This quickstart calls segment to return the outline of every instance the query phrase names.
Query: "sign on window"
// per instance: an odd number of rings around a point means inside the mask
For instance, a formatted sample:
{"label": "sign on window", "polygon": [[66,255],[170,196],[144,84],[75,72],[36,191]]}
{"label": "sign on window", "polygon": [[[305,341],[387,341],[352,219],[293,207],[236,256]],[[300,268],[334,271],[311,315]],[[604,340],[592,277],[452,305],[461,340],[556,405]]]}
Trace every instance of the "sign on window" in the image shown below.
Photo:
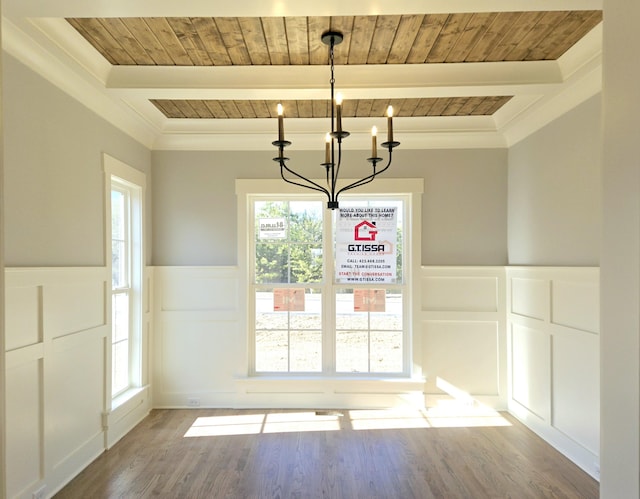
{"label": "sign on window", "polygon": [[259,221],[259,239],[263,240],[266,239],[286,239],[286,218],[261,218]]}
{"label": "sign on window", "polygon": [[276,288],[273,292],[274,311],[305,311],[305,290],[301,288]]}
{"label": "sign on window", "polygon": [[354,312],[385,312],[386,304],[386,290],[382,289],[356,289],[353,291],[354,297]]}
{"label": "sign on window", "polygon": [[348,207],[339,209],[336,237],[336,282],[347,283],[393,283],[396,279],[397,207]]}

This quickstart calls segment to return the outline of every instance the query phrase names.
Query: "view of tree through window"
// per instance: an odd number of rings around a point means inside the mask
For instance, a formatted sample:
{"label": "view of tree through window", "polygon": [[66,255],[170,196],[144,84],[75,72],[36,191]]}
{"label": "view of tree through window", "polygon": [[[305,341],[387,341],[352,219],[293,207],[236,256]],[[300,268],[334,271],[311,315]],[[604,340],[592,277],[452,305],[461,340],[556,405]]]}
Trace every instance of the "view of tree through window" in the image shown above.
{"label": "view of tree through window", "polygon": [[[256,202],[256,281],[260,283],[312,283],[322,281],[323,273],[322,248],[322,208],[319,203],[299,202]],[[264,224],[269,224],[264,220],[270,220],[272,224],[282,223],[282,230],[264,231]]]}

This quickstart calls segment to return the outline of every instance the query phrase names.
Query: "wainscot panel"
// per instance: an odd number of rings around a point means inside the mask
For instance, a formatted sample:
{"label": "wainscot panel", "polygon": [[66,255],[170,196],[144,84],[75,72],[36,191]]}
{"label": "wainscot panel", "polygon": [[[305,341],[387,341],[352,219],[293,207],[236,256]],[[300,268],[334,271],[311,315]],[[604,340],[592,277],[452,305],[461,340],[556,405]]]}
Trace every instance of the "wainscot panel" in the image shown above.
{"label": "wainscot panel", "polygon": [[5,347],[7,351],[10,351],[38,343],[42,341],[41,316],[42,288],[39,286],[29,286],[7,287],[5,297]]}
{"label": "wainscot panel", "polygon": [[[469,394],[498,396],[500,392],[499,381],[499,321],[425,321],[423,342],[425,374],[429,377],[428,389],[438,385],[438,378],[452,385],[461,388]],[[438,373],[432,377],[429,373]]]}
{"label": "wainscot panel", "polygon": [[474,403],[481,403],[496,409],[505,409],[507,401],[506,355],[506,304],[504,267],[423,267],[421,271],[421,302],[422,306],[420,340],[422,347],[419,358],[426,379],[426,401],[429,406],[443,398],[466,398]]}
{"label": "wainscot panel", "polygon": [[33,490],[44,476],[43,462],[42,431],[43,406],[42,399],[42,360],[35,349],[32,349],[31,359],[16,359],[16,356],[8,354],[6,378],[7,388],[6,392],[7,460],[7,497],[16,497],[27,495],[28,491]]}
{"label": "wainscot panel", "polygon": [[540,320],[544,320],[549,314],[548,304],[549,288],[548,290],[549,283],[540,279],[535,279],[517,278],[515,277],[510,280],[511,301],[510,312],[513,314]]}
{"label": "wainscot panel", "polygon": [[549,384],[550,380],[549,355],[549,336],[540,330],[511,323],[511,358],[519,360],[512,362],[511,375],[512,399],[520,404],[534,415],[543,420],[548,419],[550,407]]}
{"label": "wainscot panel", "polygon": [[246,358],[242,355],[246,333],[241,333],[239,328],[240,318],[238,290],[238,270],[234,267],[154,267],[155,291],[152,382],[154,406],[159,407],[195,407],[199,406],[226,407],[235,405],[235,377],[246,375]]}
{"label": "wainscot panel", "polygon": [[590,474],[597,478],[599,466],[599,415],[600,409],[599,364],[599,269],[591,267],[513,267],[507,269],[510,355],[509,411]]}

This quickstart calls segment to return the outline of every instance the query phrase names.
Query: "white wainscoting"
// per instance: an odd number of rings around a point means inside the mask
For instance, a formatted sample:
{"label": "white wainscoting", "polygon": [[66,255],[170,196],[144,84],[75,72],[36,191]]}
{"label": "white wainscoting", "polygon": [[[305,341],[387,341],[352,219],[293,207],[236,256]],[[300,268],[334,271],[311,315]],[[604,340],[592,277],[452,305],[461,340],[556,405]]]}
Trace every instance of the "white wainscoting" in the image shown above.
{"label": "white wainscoting", "polygon": [[422,267],[421,274],[422,371],[427,379],[426,388],[427,405],[431,405],[446,394],[473,400],[497,409],[505,409],[507,400],[505,271],[503,267]]}
{"label": "white wainscoting", "polygon": [[246,375],[246,332],[239,329],[240,316],[238,291],[239,283],[238,269],[234,267],[155,267],[155,294],[156,312],[153,345],[154,362],[152,383],[154,407],[184,407],[188,406],[235,407],[235,378]]}
{"label": "white wainscoting", "polygon": [[507,291],[509,327],[510,366],[509,411],[593,476],[598,478],[599,460],[600,393],[599,384],[599,268],[583,268],[513,267],[507,269]]}
{"label": "white wainscoting", "polygon": [[160,267],[145,270],[142,387],[114,405],[105,393],[107,346],[109,336],[108,295],[110,280],[105,267],[87,268],[6,269],[6,316],[8,497],[28,497],[43,488],[46,497],[60,488],[86,465],[125,434],[153,407],[381,407],[401,404],[420,405],[453,392],[498,409],[505,408],[592,475],[597,476],[599,439],[599,273],[597,268],[422,267],[416,301],[418,305],[413,357],[425,379],[381,380],[331,380],[247,378],[248,346],[241,284],[237,267]]}
{"label": "white wainscoting", "polygon": [[335,378],[325,379],[302,377],[247,377],[249,350],[247,339],[245,297],[240,296],[239,270],[234,267],[155,267],[156,311],[154,337],[153,399],[155,407],[187,407],[191,406],[218,407],[332,408],[383,407],[402,405],[424,406],[423,379],[380,380]]}
{"label": "white wainscoting", "polygon": [[[48,497],[64,485],[106,448],[109,428],[104,425],[110,402],[105,395],[107,353],[110,323],[108,315],[110,277],[105,267],[85,267],[81,268],[7,268],[5,272],[6,297],[7,441],[7,497],[31,497],[36,491]],[[131,417],[130,410],[119,415],[111,414],[111,420],[116,424]],[[137,414],[138,420],[149,412],[150,400],[146,396],[145,409]],[[117,440],[126,429],[123,425],[112,432],[112,438]]]}

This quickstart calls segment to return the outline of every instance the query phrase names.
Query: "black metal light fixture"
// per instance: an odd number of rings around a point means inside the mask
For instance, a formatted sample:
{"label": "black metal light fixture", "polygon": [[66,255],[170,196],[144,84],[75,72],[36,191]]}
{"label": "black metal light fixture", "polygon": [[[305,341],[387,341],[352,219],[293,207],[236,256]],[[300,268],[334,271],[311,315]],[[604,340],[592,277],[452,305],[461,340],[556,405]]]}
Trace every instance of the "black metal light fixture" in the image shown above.
{"label": "black metal light fixture", "polygon": [[330,81],[331,113],[331,131],[326,135],[325,160],[321,165],[326,168],[326,187],[319,184],[307,178],[288,167],[286,162],[290,159],[284,156],[284,148],[292,144],[284,138],[284,111],[282,105],[278,103],[278,140],[271,142],[280,152],[273,160],[279,163],[282,179],[288,183],[324,193],[328,199],[327,208],[333,210],[339,208],[338,196],[343,192],[356,188],[373,181],[375,177],[388,169],[392,161],[392,150],[401,143],[393,140],[393,107],[389,106],[387,112],[387,141],[382,143],[381,147],[389,151],[388,163],[381,169],[377,170],[378,164],[384,160],[377,153],[377,130],[375,125],[372,129],[372,145],[371,156],[367,160],[372,166],[372,173],[354,182],[339,188],[337,184],[342,160],[342,141],[351,134],[342,129],[342,98],[340,94],[334,95],[335,80],[334,73],[334,47],[343,41],[343,34],[336,31],[328,31],[322,34],[322,42],[329,46],[331,76]]}

